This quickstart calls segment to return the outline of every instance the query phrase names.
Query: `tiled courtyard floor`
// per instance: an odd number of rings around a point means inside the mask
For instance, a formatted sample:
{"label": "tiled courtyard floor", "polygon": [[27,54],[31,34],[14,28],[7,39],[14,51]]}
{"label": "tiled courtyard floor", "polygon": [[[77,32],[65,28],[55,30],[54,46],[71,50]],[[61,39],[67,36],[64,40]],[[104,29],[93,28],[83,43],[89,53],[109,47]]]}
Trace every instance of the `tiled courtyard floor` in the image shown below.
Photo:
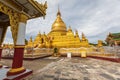
{"label": "tiled courtyard floor", "polygon": [[[26,80],[120,80],[120,63],[118,63],[107,61],[95,59],[89,58],[81,58],[75,57],[70,59],[66,58],[52,58],[48,57],[50,58],[41,59],[30,61],[24,61],[24,67],[31,69],[33,69],[34,70],[33,75],[30,76],[25,79]],[[10,62],[6,60],[2,60],[6,62],[5,64],[7,65],[7,61],[8,63]]]}
{"label": "tiled courtyard floor", "polygon": [[49,64],[45,67],[43,69],[39,69],[37,72],[37,74],[32,76],[30,80],[120,80],[120,64],[118,63],[117,63],[106,61],[96,59],[88,58],[75,58],[69,59],[65,58],[61,58],[61,59],[55,62],[53,62]]}

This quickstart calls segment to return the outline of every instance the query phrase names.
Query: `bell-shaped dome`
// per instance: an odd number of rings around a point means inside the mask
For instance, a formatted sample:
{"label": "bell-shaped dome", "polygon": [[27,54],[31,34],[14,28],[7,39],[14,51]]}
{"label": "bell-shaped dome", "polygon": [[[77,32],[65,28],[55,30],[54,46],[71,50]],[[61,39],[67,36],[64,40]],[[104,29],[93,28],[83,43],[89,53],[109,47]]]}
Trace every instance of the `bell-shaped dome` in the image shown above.
{"label": "bell-shaped dome", "polygon": [[57,17],[53,24],[52,25],[52,31],[66,31],[67,30],[66,25],[63,21],[61,17],[61,14],[59,9],[58,8]]}

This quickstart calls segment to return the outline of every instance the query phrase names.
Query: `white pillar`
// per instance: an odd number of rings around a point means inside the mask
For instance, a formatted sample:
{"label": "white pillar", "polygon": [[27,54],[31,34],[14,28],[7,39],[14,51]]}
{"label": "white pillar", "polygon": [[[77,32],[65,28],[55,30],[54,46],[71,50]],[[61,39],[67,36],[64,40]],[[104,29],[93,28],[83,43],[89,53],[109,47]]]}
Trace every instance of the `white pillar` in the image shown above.
{"label": "white pillar", "polygon": [[26,28],[26,24],[22,22],[19,22],[18,34],[17,39],[16,45],[25,45],[25,34]]}
{"label": "white pillar", "polygon": [[25,23],[19,22],[18,30],[17,41],[15,46],[14,55],[12,66],[12,68],[8,71],[7,75],[10,76],[10,75],[14,75],[24,72],[26,70],[23,66],[23,60],[24,52],[25,38],[25,29],[26,29],[25,25],[26,27]]}
{"label": "white pillar", "polygon": [[71,58],[71,52],[68,52],[67,54],[67,58]]}

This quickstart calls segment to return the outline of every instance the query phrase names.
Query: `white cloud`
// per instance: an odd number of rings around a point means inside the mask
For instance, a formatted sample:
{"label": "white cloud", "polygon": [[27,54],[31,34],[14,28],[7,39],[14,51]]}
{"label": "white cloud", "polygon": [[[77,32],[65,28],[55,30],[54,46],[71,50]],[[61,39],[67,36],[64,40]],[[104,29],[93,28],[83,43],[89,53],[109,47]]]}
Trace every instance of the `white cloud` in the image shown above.
{"label": "white cloud", "polygon": [[[99,39],[105,40],[107,32],[120,32],[120,9],[119,11],[120,5],[120,0],[53,0],[47,0],[48,4],[47,14],[45,20],[42,18],[38,18],[31,20],[28,21],[26,33],[26,37],[27,39],[31,36],[35,37],[36,34],[40,31],[41,33],[45,32],[48,33],[51,29],[52,24],[54,21],[55,20],[58,7],[59,4],[62,15],[63,21],[66,23],[67,27],[70,25],[74,31],[76,28],[79,32],[80,35],[82,31],[83,33],[84,31],[85,35],[89,38],[89,41],[93,42],[97,42],[98,38]],[[36,0],[39,2],[43,2],[44,4],[44,0]]]}
{"label": "white cloud", "polygon": [[9,43],[13,43],[12,34],[9,26],[6,33],[5,40],[2,42],[6,44]]}
{"label": "white cloud", "polygon": [[[120,20],[120,14],[119,16],[120,12],[119,10],[120,4],[119,6],[120,2],[120,1],[116,0],[112,1],[114,0],[106,0],[102,1],[104,0],[99,0],[99,5],[93,7],[89,10],[88,11],[87,13],[84,13],[84,15],[89,14],[87,15],[88,17],[89,18],[85,17],[85,21],[81,22],[81,27],[78,28],[78,30],[84,32],[88,37],[93,36],[100,37],[107,34],[105,33],[108,32],[106,33],[111,32],[112,32],[113,27],[115,29],[116,27],[116,32],[119,32],[120,26],[120,22],[119,24]],[[103,40],[106,38],[104,37],[100,38]],[[100,33],[104,33],[106,34],[100,35],[98,34],[102,34]],[[90,5],[89,7],[91,7]]]}

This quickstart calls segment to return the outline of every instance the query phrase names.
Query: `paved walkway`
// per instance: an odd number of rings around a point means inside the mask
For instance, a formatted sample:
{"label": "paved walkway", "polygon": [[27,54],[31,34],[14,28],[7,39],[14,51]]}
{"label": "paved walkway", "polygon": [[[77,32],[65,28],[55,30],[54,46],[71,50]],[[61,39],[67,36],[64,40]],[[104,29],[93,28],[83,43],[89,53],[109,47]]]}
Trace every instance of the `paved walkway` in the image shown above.
{"label": "paved walkway", "polygon": [[[47,58],[39,59],[31,61],[26,61],[25,59],[23,66],[24,64],[24,67],[28,69],[32,69],[33,71],[33,75],[32,75],[28,77],[27,76],[25,80],[120,80],[120,63],[118,63],[107,61],[97,59],[89,58],[85,58],[75,57],[70,59],[64,58],[49,57]],[[6,65],[11,67],[12,61],[13,60],[3,59],[4,60],[0,61],[1,64]]]}
{"label": "paved walkway", "polygon": [[120,80],[120,63],[117,63],[101,60],[89,58],[75,58],[69,59],[65,58],[61,58],[59,61],[53,62],[49,64],[45,67],[44,68],[37,71],[35,76],[34,74],[30,79],[31,80]]}

